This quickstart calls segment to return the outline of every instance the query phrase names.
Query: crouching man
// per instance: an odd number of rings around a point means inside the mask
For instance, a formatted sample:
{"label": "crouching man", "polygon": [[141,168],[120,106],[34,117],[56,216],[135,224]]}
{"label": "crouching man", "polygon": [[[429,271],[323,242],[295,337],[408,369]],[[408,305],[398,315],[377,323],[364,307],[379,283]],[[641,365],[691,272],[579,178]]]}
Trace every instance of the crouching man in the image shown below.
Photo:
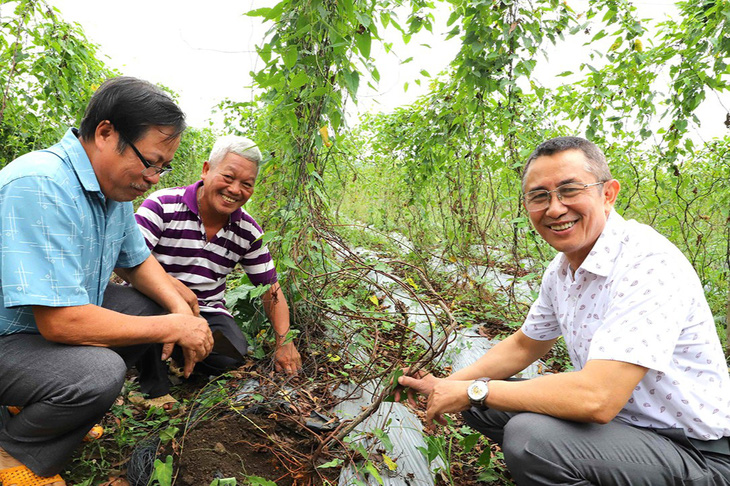
{"label": "crouching man", "polygon": [[[58,474],[86,433],[101,419],[121,390],[127,367],[144,361],[165,359],[176,344],[184,352],[186,374],[212,350],[213,339],[205,320],[195,315],[147,248],[135,221],[131,201],[146,192],[168,168],[185,129],[184,115],[168,96],[151,84],[134,78],[120,77],[106,81],[92,96],[79,130],[71,128],[57,145],[19,157],[0,171],[0,401],[0,405],[20,406],[22,410],[0,427],[0,483],[5,484],[65,484]],[[106,286],[114,268],[123,266],[135,287],[170,313],[152,317],[129,316],[102,307]]]}
{"label": "crouching man", "polygon": [[[544,273],[540,291],[521,329],[492,348],[474,364],[442,380],[429,375],[399,378],[400,385],[428,396],[427,419],[443,423],[443,413],[461,412],[469,425],[501,444],[508,468],[518,485],[730,485],[730,381],[724,356],[702,286],[692,266],[673,244],[646,225],[624,220],[613,208],[621,185],[611,175],[603,154],[594,144],[577,137],[560,137],[540,144],[528,160],[522,176],[523,202],[535,230],[559,252]],[[522,381],[506,380],[546,354],[561,335],[564,339],[575,370]]]}

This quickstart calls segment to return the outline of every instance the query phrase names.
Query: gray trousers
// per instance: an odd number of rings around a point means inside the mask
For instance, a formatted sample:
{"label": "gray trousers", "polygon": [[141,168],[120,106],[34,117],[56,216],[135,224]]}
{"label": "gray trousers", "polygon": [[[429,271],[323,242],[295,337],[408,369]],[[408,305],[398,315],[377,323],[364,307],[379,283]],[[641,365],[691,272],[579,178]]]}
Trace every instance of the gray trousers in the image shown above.
{"label": "gray trousers", "polygon": [[698,451],[677,428],[670,431],[658,431],[630,426],[616,421],[603,425],[572,422],[534,413],[510,413],[472,408],[462,414],[470,426],[501,445],[508,468],[518,486],[572,485],[577,486],[599,485],[604,486],[662,486],[666,485],[707,486],[730,486],[730,456]]}
{"label": "gray trousers", "polygon": [[[140,370],[140,388],[151,397],[163,395],[169,391],[166,372],[160,360],[161,344],[138,345],[114,349],[91,346],[71,346],[50,342],[37,334],[16,334],[0,337],[0,404],[24,407],[19,414],[11,418],[5,415],[0,431],[0,447],[40,476],[50,476],[60,472],[86,434],[105,414],[121,391],[127,369],[135,365]],[[105,296],[104,307],[131,315],[158,315],[163,310],[147,298],[148,305],[142,307],[134,295],[135,305],[129,306],[131,292],[141,295],[135,289],[110,286]]]}

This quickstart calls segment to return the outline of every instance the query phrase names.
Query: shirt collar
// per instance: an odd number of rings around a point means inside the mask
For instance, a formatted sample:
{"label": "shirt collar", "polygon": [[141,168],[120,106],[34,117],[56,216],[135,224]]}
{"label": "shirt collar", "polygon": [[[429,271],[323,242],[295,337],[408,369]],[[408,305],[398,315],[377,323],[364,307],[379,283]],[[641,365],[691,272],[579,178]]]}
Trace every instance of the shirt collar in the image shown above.
{"label": "shirt collar", "polygon": [[185,205],[195,214],[199,216],[199,211],[197,199],[197,192],[198,188],[202,186],[203,182],[204,181],[200,180],[191,185],[187,186],[184,192],[182,200]]}
{"label": "shirt collar", "polygon": [[84,190],[88,192],[101,192],[100,186],[92,165],[89,158],[78,137],[79,133],[76,128],[70,128],[66,133],[59,143],[61,147],[68,155],[70,164],[77,176]]}
{"label": "shirt collar", "polygon": [[[193,184],[186,187],[182,199],[184,203],[192,212],[198,216],[200,216],[197,196],[198,189],[203,186],[203,180],[199,180]],[[241,208],[238,208],[235,212],[230,215],[229,223],[235,223],[239,221],[243,218],[243,212]]]}
{"label": "shirt collar", "polygon": [[[612,209],[607,219],[604,229],[586,258],[579,268],[599,276],[607,277],[613,263],[620,252],[620,246],[624,241],[624,237],[626,221],[616,211]],[[568,265],[567,258],[562,255],[564,265]]]}

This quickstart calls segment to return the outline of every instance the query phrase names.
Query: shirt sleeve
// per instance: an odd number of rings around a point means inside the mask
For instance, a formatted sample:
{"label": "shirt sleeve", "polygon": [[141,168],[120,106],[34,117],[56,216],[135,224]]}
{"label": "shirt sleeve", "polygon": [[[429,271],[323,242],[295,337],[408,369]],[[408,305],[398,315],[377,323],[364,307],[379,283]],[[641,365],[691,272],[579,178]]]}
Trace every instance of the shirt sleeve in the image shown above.
{"label": "shirt sleeve", "polygon": [[687,309],[692,306],[686,300],[687,292],[682,292],[682,288],[696,283],[686,281],[687,273],[678,271],[686,261],[684,257],[674,258],[663,252],[635,258],[629,268],[625,268],[611,283],[610,305],[607,309],[602,323],[594,335],[588,359],[607,359],[627,362],[660,371],[668,371],[674,350],[684,323],[678,320],[687,318]]}
{"label": "shirt sleeve", "polygon": [[524,323],[521,329],[525,335],[532,339],[542,341],[548,341],[556,338],[561,335],[561,329],[558,321],[556,317],[554,308],[548,287],[549,269],[542,281],[539,294],[536,300],[532,305]]}
{"label": "shirt sleeve", "polygon": [[278,278],[273,260],[268,248],[262,241],[263,231],[253,218],[244,218],[243,227],[251,241],[248,251],[238,261],[254,286],[272,284],[277,282]]}
{"label": "shirt sleeve", "polygon": [[148,248],[152,251],[156,246],[162,234],[164,226],[164,220],[163,215],[164,211],[162,205],[156,195],[154,194],[145,199],[138,209],[135,215],[136,222],[140,229]]}
{"label": "shirt sleeve", "polygon": [[548,341],[561,336],[562,330],[556,314],[556,310],[553,303],[555,298],[555,289],[558,282],[558,276],[562,263],[562,259],[558,256],[551,261],[543,275],[538,296],[532,305],[521,329],[525,335],[532,339],[540,341]]}
{"label": "shirt sleeve", "polygon": [[73,195],[52,179],[43,177],[23,177],[8,183],[0,192],[0,211],[2,238],[2,261],[0,267],[4,306],[9,307],[29,305],[38,305],[56,307],[85,305],[91,302],[85,288],[85,265],[92,265],[83,257],[96,242],[86,241],[81,233],[83,214],[77,209]]}

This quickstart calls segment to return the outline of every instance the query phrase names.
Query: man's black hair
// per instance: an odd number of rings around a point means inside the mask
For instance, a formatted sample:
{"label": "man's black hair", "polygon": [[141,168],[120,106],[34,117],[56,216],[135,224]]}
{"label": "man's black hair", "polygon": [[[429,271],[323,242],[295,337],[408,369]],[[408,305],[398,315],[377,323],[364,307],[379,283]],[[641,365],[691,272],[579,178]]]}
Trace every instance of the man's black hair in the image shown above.
{"label": "man's black hair", "polygon": [[173,128],[173,132],[167,139],[177,138],[186,128],[185,115],[169,95],[156,86],[146,81],[131,77],[120,76],[106,80],[95,92],[86,109],[80,128],[80,135],[83,140],[93,140],[97,125],[107,119],[120,135],[118,149],[121,153],[126,147],[128,142],[135,143],[145,135],[149,127],[157,125]]}
{"label": "man's black hair", "polygon": [[523,169],[522,176],[523,187],[525,176],[529,167],[534,160],[542,156],[548,156],[568,150],[580,150],[586,158],[586,170],[596,176],[598,181],[604,181],[611,180],[612,176],[607,163],[605,155],[598,146],[584,138],[573,136],[563,136],[554,138],[541,143],[533,152],[528,159]]}

